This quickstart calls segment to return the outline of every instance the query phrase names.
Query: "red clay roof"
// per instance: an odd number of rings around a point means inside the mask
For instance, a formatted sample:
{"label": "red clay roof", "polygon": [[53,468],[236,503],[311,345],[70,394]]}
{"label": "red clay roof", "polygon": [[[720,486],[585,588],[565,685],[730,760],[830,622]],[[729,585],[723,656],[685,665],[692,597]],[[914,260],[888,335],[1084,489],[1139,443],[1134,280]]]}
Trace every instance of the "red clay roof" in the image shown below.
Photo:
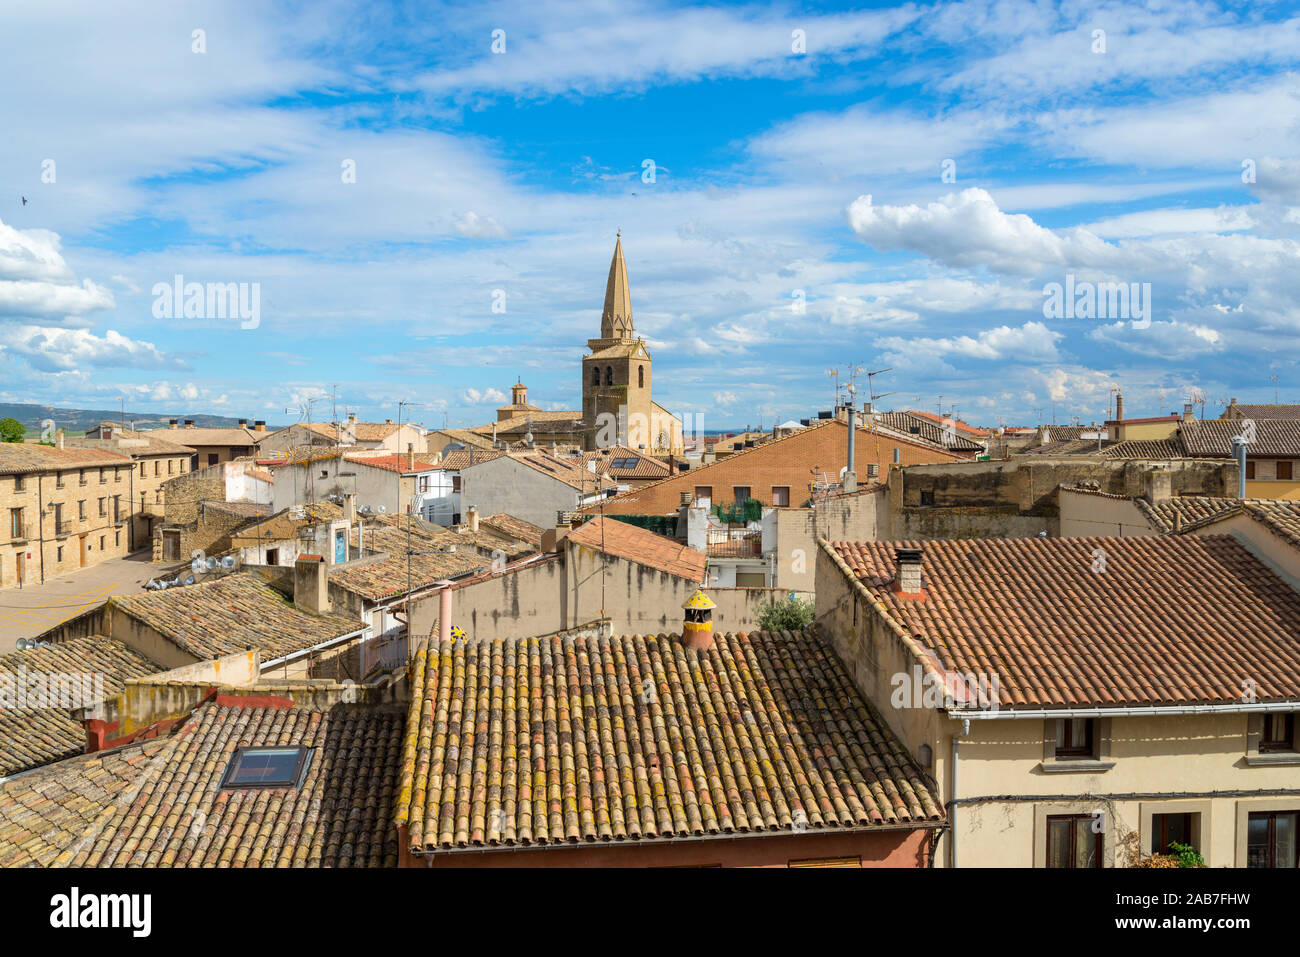
{"label": "red clay roof", "polygon": [[706,564],[705,555],[683,544],[634,525],[613,518],[597,517],[569,534],[567,540],[696,582],[703,581]]}
{"label": "red clay roof", "polygon": [[[1260,701],[1300,699],[1300,597],[1231,536],[1160,536],[1124,538],[1001,539],[911,542],[822,542],[895,624],[934,653],[946,670],[998,676],[1001,708],[1239,703],[1250,686]],[[896,547],[923,549],[924,601],[900,597],[893,587]],[[1095,571],[1099,551],[1105,555],[1104,573]]]}
{"label": "red clay roof", "polygon": [[499,847],[726,838],[749,833],[817,834],[892,826],[933,827],[944,819],[940,797],[859,692],[829,644],[812,632],[720,635],[708,651],[689,651],[676,636],[593,638],[558,635],[514,641],[432,641],[415,656],[396,823],[408,825],[411,850],[431,853]]}
{"label": "red clay roof", "polygon": [[408,462],[408,458],[405,454],[378,456],[345,455],[345,459],[350,462],[366,465],[402,474],[439,470],[441,466],[416,458],[412,467]]}

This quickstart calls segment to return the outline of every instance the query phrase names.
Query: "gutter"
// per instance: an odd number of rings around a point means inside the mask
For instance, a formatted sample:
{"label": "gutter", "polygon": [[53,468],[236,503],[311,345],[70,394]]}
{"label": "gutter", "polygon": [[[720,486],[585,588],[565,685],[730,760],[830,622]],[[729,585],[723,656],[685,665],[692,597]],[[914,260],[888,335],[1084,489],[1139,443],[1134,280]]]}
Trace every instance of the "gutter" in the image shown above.
{"label": "gutter", "polygon": [[285,656],[262,663],[259,673],[281,666],[298,659],[313,652],[331,647],[356,637],[363,636],[368,629],[363,628],[327,640]]}
{"label": "gutter", "polygon": [[946,713],[948,718],[967,722],[973,720],[1130,717],[1163,717],[1222,714],[1294,712],[1300,707],[1295,699],[1263,703],[1157,706],[1107,708],[1100,707],[1037,709],[981,710],[948,709]]}
{"label": "gutter", "polygon": [[599,839],[578,841],[565,840],[561,843],[502,843],[485,847],[464,847],[410,850],[411,857],[431,859],[439,856],[461,854],[479,854],[504,852],[578,850],[611,847],[624,848],[642,846],[661,846],[711,842],[730,842],[747,839],[774,838],[809,835],[814,833],[827,835],[866,834],[904,830],[937,830],[945,827],[946,821],[925,820],[873,826],[804,828],[800,830],[789,828],[738,834],[681,836],[662,838]]}

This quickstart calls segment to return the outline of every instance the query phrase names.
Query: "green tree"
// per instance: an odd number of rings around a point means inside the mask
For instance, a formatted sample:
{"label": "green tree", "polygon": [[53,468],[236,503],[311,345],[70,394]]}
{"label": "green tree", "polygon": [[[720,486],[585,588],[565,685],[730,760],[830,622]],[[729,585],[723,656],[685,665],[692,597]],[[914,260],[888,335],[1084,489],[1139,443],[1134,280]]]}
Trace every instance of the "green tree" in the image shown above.
{"label": "green tree", "polygon": [[814,602],[810,599],[802,599],[792,597],[783,601],[769,601],[760,606],[758,621],[760,629],[766,631],[798,631],[812,623],[814,615]]}
{"label": "green tree", "polygon": [[22,442],[26,431],[25,426],[13,418],[9,417],[0,419],[0,441],[8,443],[15,443]]}

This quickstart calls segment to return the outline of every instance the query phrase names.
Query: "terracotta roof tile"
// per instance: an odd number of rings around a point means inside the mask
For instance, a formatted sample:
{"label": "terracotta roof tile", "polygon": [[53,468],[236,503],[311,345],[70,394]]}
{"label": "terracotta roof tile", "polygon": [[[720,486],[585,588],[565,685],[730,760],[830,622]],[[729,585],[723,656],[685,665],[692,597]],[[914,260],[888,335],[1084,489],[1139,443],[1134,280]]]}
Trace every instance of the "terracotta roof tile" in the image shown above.
{"label": "terracotta roof tile", "polygon": [[[94,691],[101,687],[104,697],[121,692],[125,679],[154,674],[165,669],[116,639],[94,635],[0,656],[0,681],[4,682],[8,700],[0,704],[0,777],[5,776],[83,752],[87,739],[83,725],[71,715],[74,708],[91,705]],[[70,696],[62,702],[58,701],[60,688]],[[47,687],[53,698],[40,699]],[[60,703],[68,707],[46,707],[42,705]],[[18,707],[25,703],[32,707]]]}
{"label": "terracotta roof tile", "polygon": [[531,545],[540,547],[543,529],[524,520],[505,513],[497,513],[486,518],[480,519],[480,527],[487,526],[491,529]]}
{"label": "terracotta roof tile", "polygon": [[460,848],[593,842],[649,842],[675,838],[867,828],[904,824],[930,825],[943,821],[942,805],[930,784],[858,692],[829,645],[811,632],[719,636],[710,651],[688,651],[675,636],[592,638],[559,635],[515,641],[429,643],[415,658],[397,822],[408,825],[410,846],[415,852],[442,852]]}
{"label": "terracotta roof tile", "polygon": [[30,443],[7,443],[0,443],[0,474],[28,473],[44,471],[113,466],[133,467],[133,460],[127,455],[109,449],[72,447],[60,448]]}
{"label": "terracotta roof tile", "polygon": [[338,614],[312,615],[295,607],[294,603],[254,573],[239,572],[205,582],[137,595],[111,597],[109,603],[155,630],[197,660],[206,660],[255,648],[260,649],[264,660],[273,660],[364,628],[364,622]]}
{"label": "terracotta roof tile", "polygon": [[[1300,699],[1300,597],[1231,536],[1150,536],[1126,538],[994,539],[957,541],[821,543],[905,635],[931,649],[946,670],[998,676],[1001,708],[1144,705],[1240,702],[1250,681],[1259,700]],[[896,573],[895,547],[923,549],[925,601],[900,597],[891,585]],[[1105,573],[1094,572],[1097,549],[1104,551]]]}
{"label": "terracotta roof tile", "polygon": [[696,582],[703,581],[707,559],[703,554],[681,543],[615,518],[596,517],[568,534],[568,541],[616,556]]}
{"label": "terracotta roof tile", "polygon": [[[403,715],[396,709],[338,705],[326,711],[265,707],[220,707],[211,703],[201,708],[173,735],[117,750],[72,759],[0,784],[0,862],[83,867],[394,867],[397,863],[396,833],[392,823],[402,748]],[[222,776],[238,746],[304,746],[314,750],[301,788],[221,789]]]}
{"label": "terracotta roof tile", "polygon": [[[1179,434],[1190,456],[1230,457],[1233,453],[1232,438],[1243,433],[1243,423],[1239,420],[1202,420],[1184,422],[1180,427]],[[1255,441],[1247,446],[1247,456],[1269,455],[1288,456],[1300,456],[1300,419],[1254,419]]]}

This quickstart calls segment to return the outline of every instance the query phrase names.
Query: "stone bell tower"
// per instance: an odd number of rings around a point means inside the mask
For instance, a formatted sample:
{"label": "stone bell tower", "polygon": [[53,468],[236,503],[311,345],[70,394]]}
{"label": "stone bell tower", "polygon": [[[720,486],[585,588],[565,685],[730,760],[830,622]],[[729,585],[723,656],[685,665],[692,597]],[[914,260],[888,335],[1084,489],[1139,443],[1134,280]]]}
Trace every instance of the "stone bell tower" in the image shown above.
{"label": "stone bell tower", "polygon": [[629,285],[620,231],[609,270],[602,313],[600,338],[587,340],[590,354],[582,358],[584,446],[587,450],[619,444],[648,452],[657,444],[651,432],[653,405],[651,398],[651,358],[642,339],[635,336]]}

